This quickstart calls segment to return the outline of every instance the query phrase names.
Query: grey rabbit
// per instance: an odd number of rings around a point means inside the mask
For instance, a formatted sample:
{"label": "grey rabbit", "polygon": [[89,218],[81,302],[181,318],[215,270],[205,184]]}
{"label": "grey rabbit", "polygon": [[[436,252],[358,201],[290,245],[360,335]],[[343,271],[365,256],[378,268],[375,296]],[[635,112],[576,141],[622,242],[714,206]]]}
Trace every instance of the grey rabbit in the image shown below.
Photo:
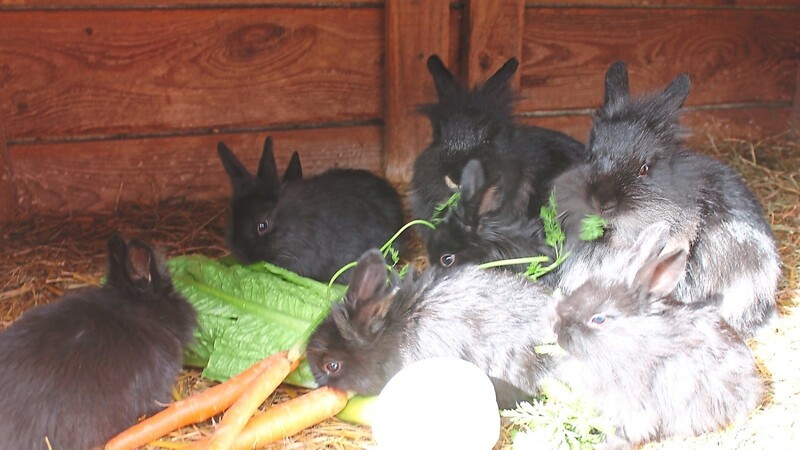
{"label": "grey rabbit", "polygon": [[[266,137],[256,176],[251,174],[223,142],[218,145],[219,156],[232,184],[231,219],[227,234],[227,243],[236,258],[243,263],[265,261],[318,281],[327,282],[340,268],[356,260],[365,250],[383,245],[404,223],[402,204],[397,191],[384,179],[366,170],[333,168],[313,177],[304,178],[298,153],[294,152],[282,179],[279,179],[274,157],[271,137]],[[338,281],[346,283],[351,275],[347,272]]]}
{"label": "grey rabbit", "polygon": [[629,282],[592,277],[557,304],[556,332],[559,345],[569,354],[561,361],[557,376],[596,409],[615,427],[615,435],[607,437],[606,448],[629,448],[651,441],[676,436],[691,436],[719,429],[746,418],[763,400],[765,388],[750,350],[734,329],[719,316],[716,309],[701,302],[684,303],[675,300],[673,293],[683,275],[687,259],[686,250],[679,248],[662,253],[668,239],[669,224],[657,223],[645,229],[632,249]]}
{"label": "grey rabbit", "polygon": [[133,238],[128,244],[118,235],[113,235],[108,242],[109,268],[105,285],[67,294],[54,302],[27,311],[0,335],[0,449],[46,449],[45,438],[53,448],[63,450],[84,450],[100,447],[113,436],[134,424],[142,415],[155,413],[171,400],[171,390],[182,364],[183,348],[192,341],[197,318],[192,305],[174,289],[168,272],[161,258],[144,242]]}
{"label": "grey rabbit", "polygon": [[408,275],[398,284],[395,278],[387,284],[387,270],[380,252],[373,250],[366,253],[359,259],[343,302],[334,304],[329,314],[310,338],[306,351],[310,367],[319,385],[328,385],[366,395],[378,394],[394,374],[413,362],[432,357],[458,357],[474,363],[483,369],[493,381],[500,407],[510,407],[538,392],[538,381],[552,369],[552,357],[538,354],[533,349],[538,345],[553,340],[551,297],[546,289],[522,277],[501,271],[483,271],[474,266],[464,266],[446,271],[430,268],[415,279]]}
{"label": "grey rabbit", "polygon": [[584,145],[563,133],[543,128],[515,123],[513,113],[515,97],[509,82],[519,65],[517,58],[511,58],[481,86],[469,89],[459,83],[437,55],[431,55],[426,63],[436,86],[438,102],[423,107],[422,111],[429,118],[433,132],[432,142],[415,160],[409,195],[410,204],[414,217],[427,219],[431,218],[437,205],[446,201],[458,187],[463,168],[470,159],[480,159],[487,173],[496,174],[495,162],[511,156],[526,167],[531,191],[528,208],[531,216],[538,216],[540,206],[547,200],[552,179],[567,168],[585,159]]}
{"label": "grey rabbit", "polygon": [[[654,222],[665,221],[670,225],[670,248],[682,248],[688,252],[687,270],[675,290],[675,299],[685,303],[712,300],[718,301],[720,314],[744,337],[750,336],[776,316],[776,291],[781,268],[773,235],[756,197],[734,170],[713,158],[693,152],[684,143],[685,132],[679,124],[679,113],[691,87],[687,74],[679,75],[662,91],[635,98],[630,96],[627,69],[624,63],[618,62],[608,68],[605,79],[605,95],[603,105],[595,114],[588,145],[589,153],[588,162],[565,172],[553,182],[568,238],[567,248],[573,254],[561,268],[558,284],[567,292],[576,288],[594,272],[600,270],[608,274],[616,271],[620,254],[634,242],[641,230]],[[587,243],[575,239],[578,222],[585,214],[599,214],[608,222],[608,228],[602,239]]]}
{"label": "grey rabbit", "polygon": [[[469,264],[477,264],[507,259],[535,256],[554,257],[553,249],[545,243],[542,220],[538,217],[530,218],[527,213],[528,189],[520,166],[511,164],[503,170],[503,176],[496,176],[494,180],[487,179],[479,160],[470,160],[465,167],[461,177],[460,198],[456,206],[450,209],[431,234],[426,245],[430,262],[445,267]],[[506,267],[520,273],[528,267],[527,263]]]}

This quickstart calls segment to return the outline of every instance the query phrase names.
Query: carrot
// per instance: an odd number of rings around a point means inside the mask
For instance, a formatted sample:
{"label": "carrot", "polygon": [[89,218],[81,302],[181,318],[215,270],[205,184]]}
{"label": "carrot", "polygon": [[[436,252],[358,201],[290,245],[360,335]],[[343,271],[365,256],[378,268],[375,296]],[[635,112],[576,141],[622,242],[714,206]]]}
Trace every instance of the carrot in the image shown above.
{"label": "carrot", "polygon": [[162,411],[138,423],[114,437],[104,446],[105,450],[130,450],[140,447],[181,427],[205,420],[225,410],[233,404],[259,375],[278,361],[286,360],[289,352],[282,352],[270,356],[258,362],[246,370],[224,382],[202,392],[173,403]]}
{"label": "carrot", "polygon": [[251,383],[248,389],[227,411],[216,428],[207,446],[207,450],[227,450],[231,445],[258,408],[299,363],[299,358],[291,362],[287,357],[276,361],[273,365],[266,369]]}

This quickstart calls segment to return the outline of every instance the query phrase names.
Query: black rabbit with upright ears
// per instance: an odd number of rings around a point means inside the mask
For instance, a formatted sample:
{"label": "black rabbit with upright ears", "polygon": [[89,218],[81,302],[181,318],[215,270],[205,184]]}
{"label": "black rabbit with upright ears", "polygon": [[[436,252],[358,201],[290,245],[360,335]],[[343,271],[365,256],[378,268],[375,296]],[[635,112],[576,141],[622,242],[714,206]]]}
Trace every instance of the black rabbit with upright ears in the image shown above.
{"label": "black rabbit with upright ears", "polygon": [[458,188],[463,169],[469,160],[478,159],[491,179],[498,171],[494,164],[509,155],[514,155],[517,162],[527,167],[531,192],[528,208],[531,216],[538,216],[540,206],[546,201],[552,179],[568,167],[584,159],[584,145],[559,132],[542,128],[516,124],[513,115],[515,97],[509,82],[519,65],[515,58],[511,58],[481,86],[469,89],[460,84],[444,65],[438,56],[432,54],[427,63],[436,88],[439,102],[424,106],[422,110],[430,120],[433,132],[433,141],[415,160],[409,196],[414,217],[429,219],[437,205],[446,201]]}
{"label": "black rabbit with upright ears", "polygon": [[119,235],[113,235],[108,243],[109,269],[105,286],[67,294],[53,303],[27,311],[0,335],[0,450],[46,449],[45,438],[55,450],[84,450],[101,447],[107,440],[135,423],[142,415],[155,413],[170,401],[172,388],[182,364],[183,348],[192,341],[197,316],[190,303],[174,290],[170,276],[161,258],[144,242],[133,238],[127,245]]}
{"label": "black rabbit with upright ears", "polygon": [[[227,243],[234,255],[243,263],[266,261],[315,280],[326,282],[342,267],[355,260],[367,249],[383,245],[403,224],[403,211],[399,195],[387,181],[366,170],[334,168],[314,177],[303,178],[299,155],[295,151],[282,179],[279,178],[273,152],[271,137],[266,137],[256,176],[252,175],[222,141],[218,146],[219,156],[232,184],[231,219],[227,234]],[[349,275],[347,271],[339,281],[347,282]]]}
{"label": "black rabbit with upright ears", "polygon": [[[719,299],[719,313],[742,335],[749,336],[775,316],[777,283],[780,273],[780,263],[772,233],[756,197],[734,170],[713,158],[693,152],[687,148],[683,140],[686,133],[679,124],[679,114],[690,88],[689,77],[684,74],[677,77],[662,91],[635,98],[630,95],[627,70],[624,63],[616,62],[606,72],[604,104],[595,114],[588,145],[589,155],[588,163],[565,172],[554,183],[560,211],[563,215],[571,256],[560,269],[559,285],[567,292],[574,290],[593,273],[601,271],[610,276],[618,270],[620,257],[648,225],[663,220],[670,225],[669,248],[683,248],[688,254],[687,270],[675,289],[675,299],[687,303]],[[601,215],[609,225],[606,234],[599,241],[585,242],[575,239],[580,220],[588,213]]]}

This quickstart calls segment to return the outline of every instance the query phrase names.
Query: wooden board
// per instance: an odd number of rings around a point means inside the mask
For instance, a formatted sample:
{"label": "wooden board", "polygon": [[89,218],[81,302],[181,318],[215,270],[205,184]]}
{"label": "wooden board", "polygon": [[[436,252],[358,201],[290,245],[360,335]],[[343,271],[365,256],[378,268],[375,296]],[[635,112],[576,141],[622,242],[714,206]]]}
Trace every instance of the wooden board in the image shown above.
{"label": "wooden board", "polygon": [[[784,106],[784,108],[754,108],[695,110],[685,112],[682,121],[683,125],[691,131],[690,142],[701,144],[707,142],[709,136],[719,139],[731,138],[752,140],[780,134],[787,131],[792,109]],[[554,129],[565,133],[583,142],[587,140],[591,123],[591,116],[587,114],[563,115],[537,117],[522,117],[518,119],[523,123]]]}
{"label": "wooden board", "polygon": [[[484,82],[511,57],[522,58],[522,45],[524,10],[524,0],[470,0],[467,4],[467,44],[466,79],[469,86]],[[519,73],[512,78],[511,84],[515,89],[519,88]]]}
{"label": "wooden board", "polygon": [[567,7],[576,7],[589,5],[595,7],[608,7],[631,6],[650,8],[656,8],[664,6],[673,7],[685,7],[689,8],[700,7],[717,7],[726,8],[749,7],[772,7],[777,6],[794,7],[798,7],[797,0],[526,0],[527,7],[536,7],[540,6],[551,7],[555,5]]}
{"label": "wooden board", "polygon": [[613,61],[622,60],[628,62],[632,91],[637,92],[662,88],[681,71],[687,71],[692,78],[693,88],[688,100],[689,105],[730,103],[792,101],[797,67],[797,52],[800,45],[800,11],[753,10],[663,9],[586,9],[542,8],[526,9],[522,65],[522,101],[519,111],[527,111],[595,107],[602,99],[604,72]]}
{"label": "wooden board", "polygon": [[15,212],[14,189],[15,189],[14,182],[12,175],[10,157],[7,150],[4,127],[1,119],[0,122],[0,224],[10,221],[13,217]]}
{"label": "wooden board", "polygon": [[163,8],[215,6],[240,6],[244,5],[255,6],[282,6],[339,7],[363,7],[368,6],[383,7],[383,0],[237,0],[233,2],[229,0],[1,0],[0,9],[28,9],[45,8],[49,9],[58,8],[68,9],[77,8],[113,8],[111,9],[154,7]]}
{"label": "wooden board", "polygon": [[435,92],[425,63],[430,54],[448,55],[448,45],[451,35],[449,30],[450,18],[450,5],[448,0],[386,0],[386,56],[387,70],[386,74],[385,143],[385,164],[387,176],[391,181],[409,181],[412,173],[411,167],[416,156],[430,142],[431,134],[427,119],[418,113],[419,105],[432,101]]}
{"label": "wooden board", "polygon": [[[53,144],[35,144],[15,146],[9,149],[14,165],[20,210],[28,212],[54,212],[111,210],[119,202],[153,203],[160,199],[184,197],[194,199],[218,198],[230,195],[230,184],[216,152],[217,141],[224,140],[244,164],[255,172],[267,132],[199,136]],[[364,168],[381,174],[381,131],[379,126],[283,131],[272,132],[277,163],[281,173],[294,150],[300,153],[304,175],[313,175],[333,166]]]}
{"label": "wooden board", "polygon": [[210,9],[109,11],[4,12],[0,16],[0,115],[5,118],[10,141],[63,140],[73,136],[92,137],[155,135],[179,131],[240,130],[283,124],[319,124],[379,120],[382,114],[383,76],[383,11],[379,8],[236,8]]}

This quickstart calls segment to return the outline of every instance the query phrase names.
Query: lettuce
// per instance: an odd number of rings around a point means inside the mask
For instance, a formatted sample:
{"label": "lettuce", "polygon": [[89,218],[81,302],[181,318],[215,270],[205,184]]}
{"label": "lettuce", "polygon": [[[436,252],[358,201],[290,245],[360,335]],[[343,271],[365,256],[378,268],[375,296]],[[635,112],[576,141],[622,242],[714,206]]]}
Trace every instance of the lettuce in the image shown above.
{"label": "lettuce", "polygon": [[[298,342],[305,341],[321,318],[325,317],[332,303],[344,295],[346,286],[333,285],[330,291],[326,285],[264,262],[243,266],[228,260],[216,260],[200,255],[189,255],[169,259],[168,264],[175,286],[196,308],[199,324],[195,334],[195,342],[185,351],[184,360],[186,365],[203,368],[202,377],[219,382],[239,373],[270,354],[289,349]],[[317,387],[307,363],[303,362],[285,381],[289,383],[310,388]]]}

